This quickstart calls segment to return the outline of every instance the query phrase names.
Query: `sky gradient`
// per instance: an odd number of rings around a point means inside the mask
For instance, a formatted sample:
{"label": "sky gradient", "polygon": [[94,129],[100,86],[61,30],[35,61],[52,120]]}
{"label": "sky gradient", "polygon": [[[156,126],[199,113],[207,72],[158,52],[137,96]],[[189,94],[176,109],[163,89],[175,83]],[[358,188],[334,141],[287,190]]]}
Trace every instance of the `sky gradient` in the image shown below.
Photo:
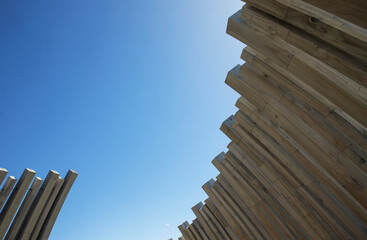
{"label": "sky gradient", "polygon": [[0,0],[0,167],[6,168],[10,174],[19,177],[25,167],[34,169],[43,179],[51,168],[64,176],[68,169],[76,170],[79,175],[64,205],[51,235],[50,240],[98,240],[102,239],[117,240],[162,240],[181,236],[176,226],[195,217],[190,208],[207,197],[201,187],[204,183],[218,174],[211,161],[216,155],[225,150],[229,141],[219,129],[222,122],[237,110],[234,105],[238,95],[224,83],[227,72],[236,65],[242,62],[239,57],[243,44],[225,34],[228,17],[241,8],[242,2],[238,0],[171,1],[167,0],[144,1],[90,0],[70,1],[22,0],[16,1]]}

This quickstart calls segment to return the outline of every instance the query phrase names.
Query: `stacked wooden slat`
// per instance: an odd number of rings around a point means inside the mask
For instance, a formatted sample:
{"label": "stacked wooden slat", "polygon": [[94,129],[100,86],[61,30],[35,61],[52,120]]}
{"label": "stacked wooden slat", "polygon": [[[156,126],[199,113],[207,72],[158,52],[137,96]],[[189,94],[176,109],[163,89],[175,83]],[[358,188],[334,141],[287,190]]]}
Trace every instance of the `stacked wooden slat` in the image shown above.
{"label": "stacked wooden slat", "polygon": [[367,48],[367,0],[247,0],[243,8],[229,18],[227,33],[247,45],[240,56],[246,62],[233,68],[227,75],[226,83],[241,95],[236,104],[239,110],[222,124],[221,129],[231,140],[226,153],[219,154],[212,162],[220,173],[215,180],[211,180],[202,187],[210,198],[192,208],[196,218],[191,224],[187,222],[178,227],[184,240],[202,239],[367,239]]}
{"label": "stacked wooden slat", "polygon": [[[9,176],[3,185],[0,192],[0,239],[9,240],[47,240],[55,223],[56,219],[67,196],[78,174],[75,171],[69,170],[64,179],[60,177],[58,172],[50,171],[44,181],[39,177],[35,177],[36,172],[30,169],[25,169],[18,181],[13,176]],[[0,168],[0,187],[7,174],[7,170]]]}

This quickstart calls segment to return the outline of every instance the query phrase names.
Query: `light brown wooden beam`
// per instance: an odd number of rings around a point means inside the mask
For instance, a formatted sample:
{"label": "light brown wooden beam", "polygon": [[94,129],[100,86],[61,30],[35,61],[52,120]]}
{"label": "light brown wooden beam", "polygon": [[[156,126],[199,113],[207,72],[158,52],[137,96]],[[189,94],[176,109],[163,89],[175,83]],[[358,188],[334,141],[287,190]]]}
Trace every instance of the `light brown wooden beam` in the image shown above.
{"label": "light brown wooden beam", "polygon": [[2,183],[6,176],[8,172],[6,169],[2,168],[0,168],[0,187]]}
{"label": "light brown wooden beam", "polygon": [[236,234],[240,240],[251,239],[251,234],[247,227],[244,228],[240,225],[231,212],[229,207],[218,193],[213,189],[213,185],[215,181],[212,179],[202,186],[203,189],[220,211],[223,216],[228,223]]}
{"label": "light brown wooden beam", "polygon": [[[366,218],[367,214],[365,209],[349,194],[345,191],[343,187],[323,168],[320,163],[313,158],[286,133],[285,133],[283,129],[275,125],[259,112],[255,111],[251,113],[251,121],[256,121],[258,127],[260,127],[272,135],[278,142],[283,148],[287,149],[288,152],[292,153],[293,157],[299,161],[299,164],[303,164],[313,174],[322,182],[330,188],[330,189],[337,197],[343,201],[346,206],[348,206],[366,225]],[[240,98],[236,105],[241,108],[241,104],[237,104],[240,102],[247,103],[242,101],[242,98]],[[240,146],[245,147],[251,143],[246,142]],[[248,132],[252,132],[254,128],[247,128]],[[247,148],[246,151],[251,151],[251,149]],[[241,127],[246,127],[246,125],[242,125]],[[244,139],[240,140],[243,141]]]}
{"label": "light brown wooden beam", "polygon": [[[322,69],[318,70],[312,58],[307,58],[308,55],[290,48],[290,44],[284,41],[276,42],[276,39],[272,39],[263,34],[257,26],[250,24],[245,20],[241,18],[241,12],[238,12],[229,19],[227,33],[249,45],[258,52],[266,56],[275,64],[288,71],[295,76],[312,91],[317,92],[322,98],[326,99],[339,108],[364,127],[365,129],[367,125],[367,119],[364,117],[367,112],[367,107],[364,103],[366,99],[365,89],[359,88],[362,90],[361,94],[354,94],[358,92],[358,87],[352,95],[352,89],[356,89],[353,85],[348,85],[340,77],[336,75],[331,78],[328,77],[334,73],[328,70],[327,75],[323,71],[328,69],[324,65]],[[349,90],[349,86],[353,87]]]}
{"label": "light brown wooden beam", "polygon": [[[367,148],[367,137],[364,132],[366,130],[357,126],[344,115],[341,111],[324,101],[325,99],[319,97],[310,91],[298,82],[296,78],[288,72],[281,69],[268,60],[260,54],[256,53],[251,64],[258,70],[262,72],[263,76],[272,80],[275,79],[280,85],[280,87],[286,91],[287,95],[283,95],[286,97],[290,95],[299,102],[304,102],[305,108],[312,108],[313,114],[320,114],[326,118],[329,123],[326,125],[330,125],[349,136],[351,140],[356,142],[365,149]],[[244,52],[248,50],[248,46],[244,51]],[[253,49],[250,53],[254,53]],[[341,140],[345,139],[344,136]]]}
{"label": "light brown wooden beam", "polygon": [[42,179],[38,177],[36,177],[33,182],[24,198],[22,203],[8,231],[4,240],[15,240],[18,233],[21,229],[21,227],[26,216],[32,203],[34,198],[38,191],[42,183]]}
{"label": "light brown wooden beam", "polygon": [[64,182],[51,208],[48,214],[43,226],[39,235],[39,240],[47,240],[49,237],[57,218],[69,192],[75,181],[78,175],[78,173],[72,170],[69,170],[64,179]]}
{"label": "light brown wooden beam", "polygon": [[209,209],[218,220],[220,223],[224,228],[231,238],[233,240],[238,240],[238,238],[234,231],[233,230],[227,222],[223,216],[219,211],[218,209],[211,200],[209,198],[205,200],[205,204],[207,205]]}
{"label": "light brown wooden beam", "polygon": [[46,203],[59,177],[59,173],[55,171],[49,171],[49,172],[42,185],[40,189],[36,195],[34,200],[33,201],[26,218],[21,228],[21,232],[19,232],[16,238],[16,239],[23,240],[29,240],[33,230],[37,222],[38,218],[39,218]]}
{"label": "light brown wooden beam", "polygon": [[188,231],[187,230],[187,229],[189,225],[189,224],[186,220],[184,223],[178,226],[179,230],[183,236],[185,238],[183,239],[190,240],[196,240],[190,236]]}
{"label": "light brown wooden beam", "polygon": [[5,182],[3,186],[0,191],[0,209],[2,208],[11,192],[16,182],[16,178],[12,176],[9,176]]}
{"label": "light brown wooden beam", "polygon": [[201,225],[206,234],[204,238],[212,239],[216,239],[216,237],[214,231],[209,224],[200,211],[200,210],[203,206],[203,204],[204,203],[200,202],[191,208]]}
{"label": "light brown wooden beam", "polygon": [[3,239],[16,212],[23,199],[24,196],[36,173],[33,170],[29,169],[25,169],[18,182],[17,183],[5,205],[1,211],[0,216],[0,239]]}
{"label": "light brown wooden beam", "polygon": [[[257,91],[253,90],[253,95],[247,94],[247,99],[249,100],[255,105],[259,104],[257,99],[262,99],[263,104],[258,106],[259,111],[266,113],[266,117],[274,121],[291,134],[291,137],[304,147],[309,153],[319,160],[322,166],[329,171],[334,170],[334,172],[330,172],[339,182],[343,184],[346,188],[362,205],[367,204],[364,200],[365,189],[363,184],[366,180],[366,175],[358,168],[353,164],[344,156],[336,151],[332,146],[328,145],[327,151],[323,148],[327,142],[323,141],[323,145],[319,144],[321,138],[313,140],[310,139],[314,134],[311,128],[292,114],[280,104],[274,102],[274,99],[270,99],[271,95],[264,91]],[[259,86],[254,82],[255,78],[250,78],[243,75],[243,70],[241,74],[238,67],[231,71],[226,81],[229,85],[242,94],[242,92],[250,92],[251,89],[259,89]],[[336,172],[345,172],[343,177]],[[335,168],[335,164],[343,166]],[[356,181],[361,181],[357,185]],[[337,158],[338,162],[333,161]],[[292,118],[292,122],[288,120]],[[345,177],[349,175],[349,179]]]}
{"label": "light brown wooden beam", "polygon": [[30,237],[30,240],[34,240],[39,239],[38,236],[42,227],[51,208],[59,192],[61,187],[64,182],[64,179],[63,179],[59,176],[47,200],[43,207],[43,208],[33,229],[32,233]]}

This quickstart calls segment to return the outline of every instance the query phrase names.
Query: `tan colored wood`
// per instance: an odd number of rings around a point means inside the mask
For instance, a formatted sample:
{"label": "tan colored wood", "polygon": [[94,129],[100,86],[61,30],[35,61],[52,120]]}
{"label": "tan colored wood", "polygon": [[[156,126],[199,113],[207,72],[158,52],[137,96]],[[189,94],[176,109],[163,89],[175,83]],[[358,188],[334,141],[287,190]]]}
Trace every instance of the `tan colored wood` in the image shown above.
{"label": "tan colored wood", "polygon": [[16,238],[16,239],[23,240],[29,240],[35,225],[42,212],[42,210],[46,203],[59,177],[59,173],[50,170],[40,189],[35,197],[22,227],[22,231],[20,232]]}
{"label": "tan colored wood", "polygon": [[36,177],[33,181],[33,182],[24,198],[22,203],[8,231],[4,240],[15,240],[18,233],[21,229],[24,219],[25,219],[33,200],[38,190],[42,183],[42,179],[38,177]]}
{"label": "tan colored wood", "polygon": [[238,238],[238,239],[242,240],[246,239],[250,239],[251,234],[249,232],[247,228],[241,228],[241,227],[236,220],[234,216],[230,213],[228,205],[225,202],[221,197],[215,190],[214,192],[213,186],[214,180],[212,179],[209,181],[202,187],[209,197],[220,210],[221,208],[221,213],[236,234]]}
{"label": "tan colored wood", "polygon": [[2,183],[6,176],[8,172],[6,169],[2,168],[0,168],[0,187]]}
{"label": "tan colored wood", "polygon": [[231,239],[230,235],[229,234],[225,228],[211,211],[207,205],[205,204],[203,208],[203,210],[208,217],[213,223],[218,231],[221,235],[223,239]]}
{"label": "tan colored wood", "polygon": [[30,240],[34,240],[38,239],[39,235],[40,232],[43,225],[56,198],[59,193],[60,189],[64,182],[64,179],[60,178],[62,177],[59,177],[56,182],[49,196],[35,225],[33,229],[32,233],[30,237]]}
{"label": "tan colored wood", "polygon": [[216,237],[214,231],[208,223],[206,219],[204,217],[200,211],[200,210],[203,206],[203,204],[204,203],[200,202],[193,207],[192,206],[192,210],[196,216],[205,232],[208,239],[216,239]]}
{"label": "tan colored wood", "polygon": [[219,211],[218,209],[211,200],[209,198],[205,200],[206,207],[207,205],[209,209],[217,219],[224,228],[231,238],[233,240],[238,240],[238,238],[234,231],[233,230],[227,222],[223,216]]}
{"label": "tan colored wood", "polygon": [[[275,183],[279,190],[280,188],[283,195],[288,196],[293,196],[299,194],[305,194],[304,192],[300,193],[296,193],[299,192],[295,189],[299,189],[302,185],[297,184],[297,181],[293,181],[293,184],[289,184],[292,179],[293,178],[287,177],[286,179],[282,177]],[[323,211],[319,212],[314,212],[316,218],[320,219],[320,217],[325,218],[325,217],[329,219],[330,221],[334,221],[333,220],[330,216],[326,214],[322,207],[316,203],[313,203],[313,208],[310,208],[311,211],[315,208]],[[338,232],[342,236],[347,237],[347,233],[344,232],[338,227],[335,227],[335,225],[326,224],[325,226],[324,224],[324,228],[328,228],[331,226],[336,228],[332,229],[334,230],[329,230],[326,232],[336,233]],[[288,175],[290,174],[285,171],[284,170],[282,176],[284,176]],[[282,188],[280,184],[278,183],[282,183],[284,187]],[[299,199],[302,199],[306,196],[304,196]],[[335,238],[336,236],[332,237]],[[274,162],[274,160],[271,161]],[[255,147],[257,146],[252,146]],[[322,214],[321,216],[319,215]],[[320,225],[322,224],[321,222]]]}
{"label": "tan colored wood", "polygon": [[[293,152],[293,156],[297,159],[297,161],[305,166],[321,181],[325,183],[329,180],[336,184],[333,188],[333,193],[337,195],[341,199],[343,199],[343,202],[352,209],[355,214],[365,223],[367,219],[365,218],[367,215],[366,210],[346,192],[341,185],[337,183],[333,177],[314,159],[304,151],[302,147],[298,146],[296,151],[287,150],[290,152]],[[277,141],[288,150],[290,142],[284,142],[290,138],[286,133],[282,132],[282,129],[276,126],[271,124],[267,119],[258,112],[254,112],[251,116],[252,120],[256,122],[258,126],[266,130],[268,133],[271,132],[273,137],[281,140]],[[280,177],[270,177],[273,179],[276,179]],[[250,151],[248,147],[246,151]],[[247,145],[250,143],[246,143]],[[273,169],[272,167],[269,169]]]}
{"label": "tan colored wood", "polygon": [[[274,38],[267,36],[273,32],[269,30],[269,34],[264,33],[263,29],[258,25],[248,23],[248,20],[243,19],[238,15],[241,13],[237,13],[230,18],[228,25],[228,32],[235,37],[251,46],[269,58],[276,64],[286,69],[300,78],[304,83],[308,85],[320,94],[324,96],[334,103],[344,111],[359,122],[366,127],[367,122],[362,115],[367,113],[367,108],[362,102],[367,103],[367,90],[353,81],[330,70],[325,64],[310,57],[302,51],[299,50],[285,41],[281,41],[277,44],[273,44]],[[265,15],[257,13],[261,17],[272,24],[271,29],[281,25],[275,22]],[[349,104],[353,104],[354,108],[345,107]],[[294,42],[303,42],[304,37]],[[340,66],[344,66],[345,61],[341,60]],[[304,68],[303,72],[295,71],[300,68]],[[320,93],[324,89],[330,89],[330,92],[325,91]],[[251,12],[256,13],[248,8],[244,8]],[[281,57],[284,52],[287,57]],[[289,33],[287,38],[294,35]],[[294,67],[295,63],[298,67],[296,70]],[[341,101],[338,99],[345,99],[346,102]],[[343,96],[343,98],[338,98],[335,96]],[[317,45],[317,50],[321,47]],[[300,44],[301,47],[306,44]],[[332,78],[328,78],[329,74]]]}
{"label": "tan colored wood", "polygon": [[202,237],[197,225],[197,223],[193,221],[191,225],[191,228],[193,233],[195,237],[195,238],[200,240],[204,238]]}
{"label": "tan colored wood", "polygon": [[182,225],[178,226],[179,229],[185,240],[196,240],[192,238],[191,238],[188,233],[187,229],[189,225],[189,224],[186,220]]}
{"label": "tan colored wood", "polygon": [[362,0],[353,0],[349,3],[343,0],[328,1],[310,0],[243,0],[248,4],[228,19],[227,33],[247,45],[240,56],[246,63],[236,66],[228,72],[225,82],[241,96],[236,103],[238,111],[223,122],[219,129],[232,141],[228,146],[228,152],[219,154],[211,163],[220,171],[216,181],[211,180],[202,187],[209,198],[193,209],[197,217],[187,229],[194,239],[294,239],[364,239],[367,232],[367,54],[367,31],[364,18],[367,13]]}
{"label": "tan colored wood", "polygon": [[43,226],[39,235],[39,240],[47,240],[49,237],[57,218],[64,203],[66,199],[66,198],[70,191],[78,175],[78,173],[72,170],[69,170],[64,179],[64,182],[51,208],[48,214]]}
{"label": "tan colored wood", "polygon": [[348,21],[353,23],[366,29],[367,27],[367,2],[363,0],[348,0],[347,4],[342,0],[326,0],[322,1],[314,0],[302,0],[311,5],[328,12]]}
{"label": "tan colored wood", "polygon": [[0,239],[3,239],[6,233],[21,202],[36,173],[33,170],[29,169],[25,169],[7,201],[0,214]]}
{"label": "tan colored wood", "polygon": [[281,4],[276,1],[268,0],[245,0],[245,2],[246,2],[252,6],[256,7],[256,8],[268,13],[271,14],[271,15],[281,19],[284,19],[286,15],[288,10],[288,6]]}
{"label": "tan colored wood", "polygon": [[367,43],[367,31],[366,29],[336,15],[328,12],[324,10],[310,4],[302,0],[276,0],[276,1],[289,7],[300,11],[310,16],[314,17],[320,21],[325,23],[338,29]]}
{"label": "tan colored wood", "polygon": [[199,232],[201,239],[208,240],[209,240],[209,239],[206,233],[205,232],[205,231],[201,225],[202,224],[198,221],[200,220],[195,219],[191,221],[193,222],[192,223],[195,227],[197,231],[198,232]]}
{"label": "tan colored wood", "polygon": [[2,208],[11,192],[16,182],[16,178],[12,176],[9,176],[5,182],[3,186],[0,191],[0,209]]}
{"label": "tan colored wood", "polygon": [[190,223],[189,225],[186,229],[187,232],[191,239],[195,240],[198,238],[196,238],[194,233],[193,230],[192,226]]}
{"label": "tan colored wood", "polygon": [[292,95],[297,99],[305,102],[309,106],[327,118],[331,125],[343,132],[347,135],[354,141],[363,146],[367,148],[367,137],[364,133],[365,129],[359,125],[334,106],[326,99],[322,97],[318,94],[312,91],[305,86],[295,76],[280,68],[265,59],[261,55],[257,54],[256,58],[253,63],[256,68],[263,72],[263,74],[269,77],[272,76],[276,79],[287,92]]}
{"label": "tan colored wood", "polygon": [[213,219],[210,218],[205,210],[205,205],[203,205],[203,206],[199,211],[210,227],[212,229],[216,239],[224,239],[224,237],[220,231],[215,224]]}

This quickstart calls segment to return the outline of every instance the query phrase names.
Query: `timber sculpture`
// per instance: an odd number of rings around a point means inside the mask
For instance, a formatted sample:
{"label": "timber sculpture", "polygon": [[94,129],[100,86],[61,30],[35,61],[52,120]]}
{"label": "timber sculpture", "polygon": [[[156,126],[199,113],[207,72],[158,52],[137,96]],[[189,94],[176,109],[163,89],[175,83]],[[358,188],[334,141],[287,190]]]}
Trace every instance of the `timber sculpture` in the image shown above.
{"label": "timber sculpture", "polygon": [[212,162],[220,173],[215,180],[210,180],[203,187],[209,198],[193,207],[196,218],[191,223],[185,222],[179,226],[183,239],[189,240],[291,239],[367,239],[367,44],[367,0],[245,0],[246,4],[228,20],[227,33],[247,45],[240,56],[246,62],[233,68],[227,75],[226,83],[241,95],[236,104],[239,110],[222,124],[221,129],[231,140],[227,152],[219,154]]}
{"label": "timber sculpture", "polygon": [[[36,172],[30,169],[25,169],[19,180],[12,176],[8,177],[2,187],[0,193],[0,240],[47,240],[55,223],[56,219],[67,196],[78,174],[70,169],[63,180],[56,171],[49,171],[44,181],[39,177],[35,177]],[[0,187],[8,172],[7,170],[0,168]]]}

